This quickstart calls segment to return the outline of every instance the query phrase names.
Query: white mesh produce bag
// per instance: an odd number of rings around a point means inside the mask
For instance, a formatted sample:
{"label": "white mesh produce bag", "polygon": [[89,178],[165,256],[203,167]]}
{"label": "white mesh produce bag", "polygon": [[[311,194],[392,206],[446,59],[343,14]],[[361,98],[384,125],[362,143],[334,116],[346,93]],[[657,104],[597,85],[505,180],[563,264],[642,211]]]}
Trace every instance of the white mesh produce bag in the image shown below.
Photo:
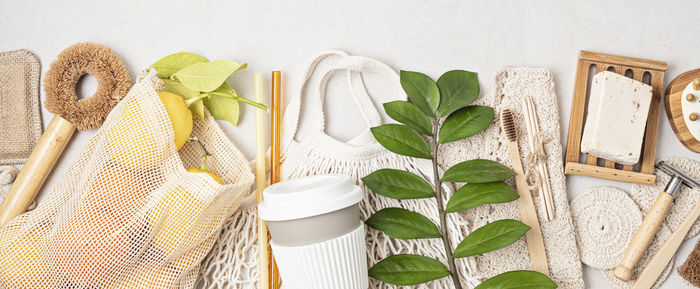
{"label": "white mesh produce bag", "polygon": [[244,156],[228,139],[208,112],[203,120],[195,120],[193,135],[199,138],[211,154],[207,167],[221,178],[225,184],[221,185],[207,174],[186,172],[186,167],[198,167],[203,152],[197,143],[190,142],[178,153],[175,146],[172,125],[155,90],[162,89],[162,82],[153,76],[148,76],[136,84],[111,114],[56,185],[47,192],[48,196],[37,208],[14,219],[5,227],[0,228],[0,288],[192,288],[199,272],[199,264],[211,248],[225,220],[238,208],[254,181],[254,177]]}

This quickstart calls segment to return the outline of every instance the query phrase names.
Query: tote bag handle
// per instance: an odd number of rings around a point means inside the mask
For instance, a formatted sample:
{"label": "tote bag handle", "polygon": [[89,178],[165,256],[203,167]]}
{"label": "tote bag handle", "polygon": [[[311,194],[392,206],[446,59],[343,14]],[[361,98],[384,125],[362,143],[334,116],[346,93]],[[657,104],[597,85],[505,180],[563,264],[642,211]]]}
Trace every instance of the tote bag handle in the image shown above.
{"label": "tote bag handle", "polygon": [[299,122],[301,115],[301,102],[304,95],[304,90],[319,63],[324,59],[330,56],[336,55],[342,57],[329,67],[322,71],[322,76],[316,88],[315,98],[315,102],[317,106],[318,119],[316,123],[319,123],[314,133],[323,133],[325,129],[324,107],[323,103],[327,85],[329,80],[333,73],[339,70],[346,70],[351,90],[351,95],[364,119],[370,127],[382,124],[380,115],[367,92],[364,82],[362,79],[361,72],[369,72],[381,75],[389,80],[394,85],[401,95],[401,99],[405,100],[406,96],[400,86],[399,75],[391,68],[385,64],[371,58],[360,56],[350,56],[346,53],[338,50],[330,50],[321,54],[314,59],[306,70],[305,77],[298,93],[290,102],[284,114],[284,125],[289,129],[285,131],[283,137],[283,144],[285,148],[293,141],[298,130]]}

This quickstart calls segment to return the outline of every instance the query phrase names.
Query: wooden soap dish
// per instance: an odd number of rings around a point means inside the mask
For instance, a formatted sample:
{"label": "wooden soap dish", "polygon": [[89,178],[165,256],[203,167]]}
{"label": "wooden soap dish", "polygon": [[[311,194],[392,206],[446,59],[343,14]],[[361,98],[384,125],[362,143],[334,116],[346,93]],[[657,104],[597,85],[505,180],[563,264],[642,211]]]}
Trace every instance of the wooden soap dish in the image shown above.
{"label": "wooden soap dish", "polygon": [[[700,69],[696,69],[681,74],[672,80],[666,89],[665,98],[665,104],[668,119],[674,132],[683,145],[694,152],[700,153],[700,142],[691,133],[687,125],[682,108],[683,101],[687,101],[683,93],[687,86],[694,80],[700,78]],[[696,104],[700,101],[700,94],[698,94],[693,101],[696,107],[700,105]],[[694,121],[700,122],[700,118]]]}
{"label": "wooden soap dish", "polygon": [[[655,151],[661,98],[663,86],[664,72],[668,69],[668,65],[664,62],[621,56],[585,51],[580,51],[578,62],[570,119],[567,143],[565,173],[633,183],[645,184],[649,185],[654,183],[656,178],[654,174]],[[639,162],[634,165],[625,165],[617,164],[613,161],[597,158],[591,155],[581,153],[581,141],[587,109],[589,84],[595,73],[607,70],[611,71],[634,79],[652,86],[652,99],[648,116],[642,151]]]}

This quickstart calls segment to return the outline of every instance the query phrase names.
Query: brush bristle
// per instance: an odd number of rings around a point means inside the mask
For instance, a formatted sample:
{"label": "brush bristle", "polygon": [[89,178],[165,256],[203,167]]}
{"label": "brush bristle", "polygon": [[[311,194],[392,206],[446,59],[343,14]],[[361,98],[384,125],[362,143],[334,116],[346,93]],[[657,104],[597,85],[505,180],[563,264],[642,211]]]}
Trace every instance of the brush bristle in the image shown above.
{"label": "brush bristle", "polygon": [[514,120],[512,112],[508,109],[504,109],[501,113],[501,122],[502,128],[505,134],[509,141],[515,141],[517,140],[517,136],[515,128]]}

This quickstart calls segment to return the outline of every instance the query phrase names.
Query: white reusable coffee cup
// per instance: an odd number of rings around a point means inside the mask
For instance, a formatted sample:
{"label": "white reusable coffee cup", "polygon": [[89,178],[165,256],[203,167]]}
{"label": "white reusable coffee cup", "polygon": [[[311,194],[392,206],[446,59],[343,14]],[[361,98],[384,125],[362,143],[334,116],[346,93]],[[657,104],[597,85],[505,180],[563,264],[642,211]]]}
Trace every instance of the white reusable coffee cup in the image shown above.
{"label": "white reusable coffee cup", "polygon": [[259,204],[259,217],[266,221],[272,238],[270,243],[280,272],[284,289],[328,289],[332,288],[355,289],[368,289],[368,277],[364,225],[361,220],[358,203],[363,199],[363,193],[359,186],[354,185],[350,177],[346,175],[318,175],[284,181],[270,186],[263,191],[264,200]]}

